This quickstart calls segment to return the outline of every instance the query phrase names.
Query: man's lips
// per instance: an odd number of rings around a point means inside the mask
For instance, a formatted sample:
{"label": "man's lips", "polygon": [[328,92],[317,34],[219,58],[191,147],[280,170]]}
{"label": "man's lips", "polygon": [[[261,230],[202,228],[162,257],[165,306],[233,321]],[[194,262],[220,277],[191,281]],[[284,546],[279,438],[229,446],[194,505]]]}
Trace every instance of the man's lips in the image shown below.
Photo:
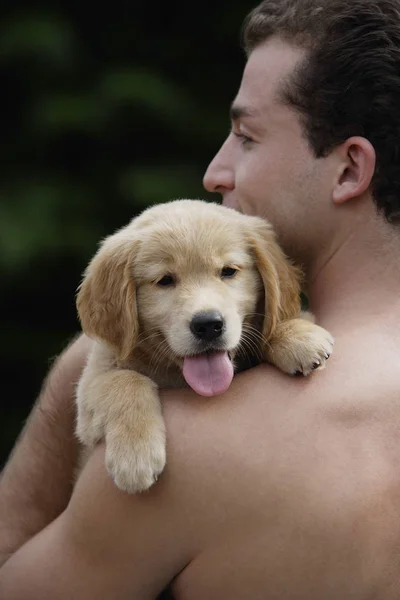
{"label": "man's lips", "polygon": [[235,200],[233,196],[227,195],[225,195],[222,202],[223,206],[234,209],[240,212],[238,204]]}

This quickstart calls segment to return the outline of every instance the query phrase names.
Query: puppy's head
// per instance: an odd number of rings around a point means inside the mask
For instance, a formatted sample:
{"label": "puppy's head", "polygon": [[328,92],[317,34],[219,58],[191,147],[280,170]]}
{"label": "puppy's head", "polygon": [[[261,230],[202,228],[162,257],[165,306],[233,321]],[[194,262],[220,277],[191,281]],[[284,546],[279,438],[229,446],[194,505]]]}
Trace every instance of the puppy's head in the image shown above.
{"label": "puppy's head", "polygon": [[[199,394],[210,395],[220,393],[229,387],[233,374],[232,360],[238,350],[253,350],[258,339],[253,335],[255,323],[260,330],[258,336],[270,337],[279,321],[299,313],[299,293],[298,274],[286,259],[276,242],[271,227],[260,218],[243,216],[231,209],[200,201],[180,200],[149,208],[125,228],[106,240],[89,266],[78,295],[78,309],[83,328],[87,334],[104,340],[114,348],[119,360],[125,360],[135,348],[147,357],[155,372],[162,366],[175,365],[182,369],[186,380]],[[263,304],[261,326],[257,315],[261,300]]]}

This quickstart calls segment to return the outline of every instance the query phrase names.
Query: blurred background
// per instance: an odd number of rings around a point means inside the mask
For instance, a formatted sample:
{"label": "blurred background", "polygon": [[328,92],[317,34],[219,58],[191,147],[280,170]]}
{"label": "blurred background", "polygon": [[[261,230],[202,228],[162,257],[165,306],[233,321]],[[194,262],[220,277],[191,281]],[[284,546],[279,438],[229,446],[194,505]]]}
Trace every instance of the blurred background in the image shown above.
{"label": "blurred background", "polygon": [[202,175],[229,130],[228,107],[237,90],[245,60],[238,36],[244,16],[257,2],[222,0],[210,4],[181,0],[142,2],[115,0],[110,4],[59,1],[16,0],[0,5],[0,66],[2,97],[0,181],[0,329],[1,333],[0,360],[2,375],[0,411],[0,466],[4,463],[37,396],[51,361],[79,330],[75,307],[75,292],[84,269],[102,237],[116,230],[149,205],[179,197],[214,199],[202,189]]}

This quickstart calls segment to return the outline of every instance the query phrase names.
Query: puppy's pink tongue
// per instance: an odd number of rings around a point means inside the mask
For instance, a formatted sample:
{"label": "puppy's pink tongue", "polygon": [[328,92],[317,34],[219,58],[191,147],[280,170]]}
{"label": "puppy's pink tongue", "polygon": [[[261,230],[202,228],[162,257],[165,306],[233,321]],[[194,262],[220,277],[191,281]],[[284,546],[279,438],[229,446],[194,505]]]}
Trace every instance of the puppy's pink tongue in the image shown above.
{"label": "puppy's pink tongue", "polygon": [[208,354],[204,354],[192,357],[187,357],[184,359],[183,372],[183,376],[190,387],[198,394],[207,397],[220,394],[226,391],[229,387],[233,378],[234,372],[233,366],[227,352],[215,352]]}

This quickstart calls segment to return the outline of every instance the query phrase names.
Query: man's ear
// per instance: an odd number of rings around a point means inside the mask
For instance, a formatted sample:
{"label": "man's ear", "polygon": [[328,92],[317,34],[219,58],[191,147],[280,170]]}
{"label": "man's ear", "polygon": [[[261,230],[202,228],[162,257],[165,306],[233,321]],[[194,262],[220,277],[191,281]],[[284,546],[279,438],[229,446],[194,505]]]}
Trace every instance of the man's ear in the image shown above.
{"label": "man's ear", "polygon": [[333,200],[335,204],[342,204],[352,199],[359,197],[369,189],[375,171],[376,161],[376,154],[373,146],[365,137],[355,136],[348,139],[341,145],[337,149],[341,160],[340,161],[337,177],[333,191]]}

